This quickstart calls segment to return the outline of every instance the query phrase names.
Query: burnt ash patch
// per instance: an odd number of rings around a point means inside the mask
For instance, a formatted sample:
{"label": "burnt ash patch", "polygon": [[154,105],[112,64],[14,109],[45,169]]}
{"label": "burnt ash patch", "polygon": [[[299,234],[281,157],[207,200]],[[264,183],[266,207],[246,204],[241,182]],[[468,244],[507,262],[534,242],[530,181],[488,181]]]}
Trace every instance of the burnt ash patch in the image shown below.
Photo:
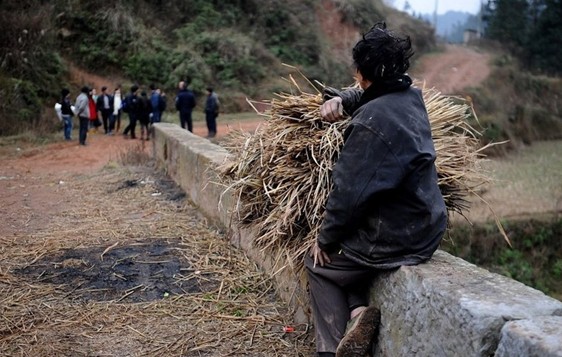
{"label": "burnt ash patch", "polygon": [[29,266],[15,271],[15,273],[30,280],[34,283],[46,283],[58,285],[72,299],[82,299],[86,301],[118,301],[131,303],[157,300],[171,295],[199,293],[215,290],[221,282],[212,274],[201,273],[195,270],[181,252],[188,256],[189,252],[179,246],[174,240],[156,239],[148,239],[142,241],[132,242],[127,245],[114,247],[108,250],[108,246],[65,250],[52,255],[47,255]]}

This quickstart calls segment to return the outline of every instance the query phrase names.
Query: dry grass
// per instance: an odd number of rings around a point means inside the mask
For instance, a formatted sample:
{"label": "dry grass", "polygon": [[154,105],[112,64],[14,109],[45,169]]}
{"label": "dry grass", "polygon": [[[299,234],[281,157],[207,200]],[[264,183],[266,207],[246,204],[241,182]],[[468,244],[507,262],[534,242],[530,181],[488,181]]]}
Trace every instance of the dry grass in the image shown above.
{"label": "dry grass", "polygon": [[[65,209],[40,231],[18,234],[12,237],[0,237],[0,351],[2,356],[262,356],[307,356],[312,354],[307,326],[296,326],[297,333],[283,334],[283,326],[291,323],[288,309],[276,300],[271,280],[262,274],[245,256],[234,250],[222,235],[209,229],[193,207],[184,200],[177,200],[177,188],[171,189],[166,178],[145,167],[123,167],[113,165],[92,176],[64,176],[65,186],[57,189]],[[75,286],[49,283],[45,278],[50,272],[36,276],[21,273],[41,263],[55,271],[62,263],[56,259],[69,250],[84,251],[91,249],[99,252],[94,256],[63,262],[68,269],[85,270],[90,267],[82,262],[108,259],[113,250],[135,247],[140,241],[168,241],[181,262],[193,268],[173,276],[175,288],[190,279],[208,288],[199,292],[174,294],[151,301],[126,303],[127,299],[150,287],[145,285],[117,292],[110,301],[95,301],[87,298],[94,288],[85,283]]]}
{"label": "dry grass", "polygon": [[[234,159],[222,168],[223,177],[228,188],[236,192],[238,198],[237,217],[244,224],[254,227],[258,232],[256,244],[278,256],[281,264],[302,267],[303,257],[315,240],[320,227],[326,201],[332,186],[330,175],[343,143],[343,133],[350,121],[350,117],[336,123],[329,123],[322,120],[319,110],[322,100],[321,90],[311,94],[301,90],[297,82],[291,78],[296,93],[282,93],[270,101],[271,108],[265,113],[267,123],[253,134],[242,134],[231,138],[229,148],[234,154]],[[478,138],[479,133],[467,124],[467,118],[475,114],[469,104],[458,99],[444,96],[434,89],[422,88],[430,119],[437,156],[436,164],[439,176],[439,184],[449,210],[462,214],[468,208],[467,197],[474,194],[489,180],[479,164],[482,157]]]}

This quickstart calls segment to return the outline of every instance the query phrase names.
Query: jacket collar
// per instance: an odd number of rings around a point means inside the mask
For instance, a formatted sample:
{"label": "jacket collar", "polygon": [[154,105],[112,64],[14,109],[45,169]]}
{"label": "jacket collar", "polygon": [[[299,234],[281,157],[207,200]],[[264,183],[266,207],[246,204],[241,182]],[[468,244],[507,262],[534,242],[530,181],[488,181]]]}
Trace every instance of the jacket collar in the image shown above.
{"label": "jacket collar", "polygon": [[406,90],[411,86],[412,82],[411,78],[405,74],[401,74],[391,77],[378,80],[372,83],[368,88],[364,90],[357,107],[358,108],[370,101],[386,94]]}

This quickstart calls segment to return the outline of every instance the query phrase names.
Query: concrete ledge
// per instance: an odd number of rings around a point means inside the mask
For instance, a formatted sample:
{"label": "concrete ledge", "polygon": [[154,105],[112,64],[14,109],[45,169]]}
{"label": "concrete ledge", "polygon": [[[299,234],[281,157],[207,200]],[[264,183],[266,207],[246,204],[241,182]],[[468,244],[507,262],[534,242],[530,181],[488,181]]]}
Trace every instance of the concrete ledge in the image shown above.
{"label": "concrete ledge", "polygon": [[[382,273],[375,281],[372,290],[372,301],[382,310],[382,321],[376,356],[562,356],[562,316],[562,303],[518,282],[487,271],[439,250],[429,263]],[[275,261],[252,245],[252,232],[240,229],[230,219],[236,203],[235,197],[228,193],[223,195],[224,188],[218,184],[216,168],[230,157],[225,149],[190,133],[174,124],[155,124],[154,155],[160,165],[186,192],[192,201],[213,225],[223,228],[234,245],[244,250],[249,257],[264,270],[271,271]],[[295,322],[306,322],[308,317],[308,300],[305,281],[288,267],[275,277],[279,294],[294,310]]]}

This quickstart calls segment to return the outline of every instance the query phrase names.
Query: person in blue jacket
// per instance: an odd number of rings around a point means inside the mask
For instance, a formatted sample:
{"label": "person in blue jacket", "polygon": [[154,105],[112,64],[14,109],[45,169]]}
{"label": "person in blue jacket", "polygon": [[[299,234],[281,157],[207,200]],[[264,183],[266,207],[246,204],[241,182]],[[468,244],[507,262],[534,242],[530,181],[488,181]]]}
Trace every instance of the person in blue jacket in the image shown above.
{"label": "person in blue jacket", "polygon": [[375,306],[369,306],[368,291],[371,281],[378,271],[394,269],[404,265],[414,265],[428,261],[438,247],[447,226],[447,210],[439,188],[435,161],[436,157],[429,120],[421,91],[411,86],[412,81],[406,73],[412,52],[410,39],[391,32],[384,23],[378,23],[365,34],[353,48],[352,55],[360,88],[341,91],[327,89],[321,113],[327,121],[339,120],[344,112],[350,114],[352,119],[344,134],[344,144],[332,173],[333,188],[328,197],[322,224],[316,242],[305,261],[315,324],[317,351],[319,356],[365,356],[376,334],[381,313]]}

